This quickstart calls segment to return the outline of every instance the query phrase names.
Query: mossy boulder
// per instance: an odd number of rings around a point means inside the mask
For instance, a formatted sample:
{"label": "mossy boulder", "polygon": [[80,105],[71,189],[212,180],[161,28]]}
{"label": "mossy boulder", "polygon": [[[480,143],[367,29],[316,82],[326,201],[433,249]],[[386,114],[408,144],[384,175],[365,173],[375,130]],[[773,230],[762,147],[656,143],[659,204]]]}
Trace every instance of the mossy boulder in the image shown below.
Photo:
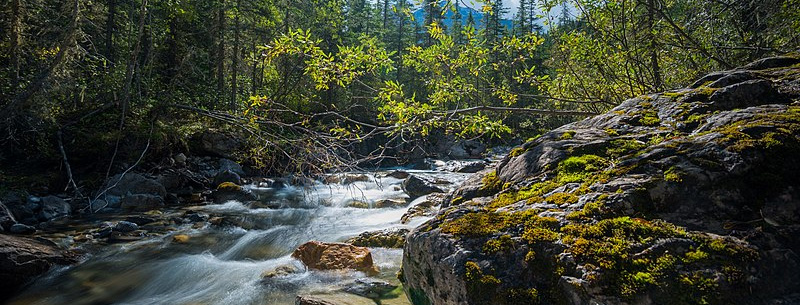
{"label": "mossy boulder", "polygon": [[472,178],[448,196],[450,200],[433,219],[411,232],[406,241],[401,279],[413,304],[789,304],[800,290],[800,176],[800,65],[800,57],[789,56],[763,60],[736,70],[712,73],[688,88],[629,99],[607,113],[560,127],[519,147],[494,169]]}

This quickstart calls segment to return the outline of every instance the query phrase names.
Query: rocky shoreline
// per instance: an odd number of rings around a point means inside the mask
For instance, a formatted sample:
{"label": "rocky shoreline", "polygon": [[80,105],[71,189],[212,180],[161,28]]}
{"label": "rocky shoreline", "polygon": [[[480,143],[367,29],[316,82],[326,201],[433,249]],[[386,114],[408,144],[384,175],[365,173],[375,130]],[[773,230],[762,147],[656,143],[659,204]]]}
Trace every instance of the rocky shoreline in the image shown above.
{"label": "rocky shoreline", "polygon": [[436,216],[410,233],[404,248],[402,282],[412,304],[796,304],[800,287],[800,241],[797,234],[800,222],[800,56],[767,58],[734,70],[709,74],[687,88],[630,99],[605,114],[562,126],[513,150],[497,167],[480,173],[451,194]]}

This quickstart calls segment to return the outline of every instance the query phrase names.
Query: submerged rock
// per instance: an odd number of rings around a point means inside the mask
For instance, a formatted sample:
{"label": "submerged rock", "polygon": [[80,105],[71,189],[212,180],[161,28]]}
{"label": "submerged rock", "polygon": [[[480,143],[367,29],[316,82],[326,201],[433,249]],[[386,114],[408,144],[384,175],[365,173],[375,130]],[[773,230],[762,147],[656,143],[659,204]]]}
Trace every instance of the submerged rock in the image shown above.
{"label": "submerged rock", "polygon": [[800,157],[800,67],[779,64],[800,62],[800,57],[792,60],[767,60],[742,69],[711,74],[690,88],[629,99],[607,113],[560,127],[514,149],[496,168],[469,179],[453,193],[438,215],[409,234],[404,249],[401,282],[413,304],[778,304],[800,289]]}
{"label": "submerged rock", "polygon": [[351,283],[347,284],[343,291],[360,296],[372,299],[378,299],[396,289],[398,286],[379,280],[367,278],[361,278],[363,279],[358,279]]}
{"label": "submerged rock", "polygon": [[19,237],[0,234],[0,276],[3,282],[0,286],[0,301],[11,296],[19,289],[40,275],[46,272],[56,265],[68,265],[78,262],[78,255],[73,252],[61,249],[52,243],[23,237]]}
{"label": "submerged rock", "polygon": [[321,298],[310,296],[297,296],[295,301],[295,305],[338,305],[335,303],[333,303],[325,300]]}
{"label": "submerged rock", "polygon": [[298,259],[311,269],[324,270],[332,270],[351,269],[364,272],[370,274],[377,272],[377,268],[373,263],[372,255],[368,248],[354,246],[349,244],[339,243],[330,243],[315,241],[311,241],[302,245],[292,253],[292,257]]}

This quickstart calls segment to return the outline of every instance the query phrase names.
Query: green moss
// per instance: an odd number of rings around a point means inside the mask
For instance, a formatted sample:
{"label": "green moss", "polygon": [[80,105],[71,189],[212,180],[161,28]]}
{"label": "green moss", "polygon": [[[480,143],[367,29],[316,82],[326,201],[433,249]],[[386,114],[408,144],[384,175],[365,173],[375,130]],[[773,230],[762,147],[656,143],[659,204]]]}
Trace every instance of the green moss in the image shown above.
{"label": "green moss", "polygon": [[483,301],[488,303],[490,301],[495,297],[497,289],[501,282],[496,278],[494,276],[485,274],[477,263],[469,261],[465,263],[465,279],[467,286],[467,293],[470,298],[474,300]]}
{"label": "green moss", "polygon": [[441,231],[445,233],[462,236],[474,237],[479,236],[483,236],[497,233],[506,227],[506,215],[501,213],[496,213],[484,211],[478,211],[480,212],[470,213],[450,221],[444,222],[441,226]]}
{"label": "green moss", "polygon": [[661,121],[658,116],[656,112],[651,110],[646,110],[638,113],[636,114],[640,116],[638,119],[638,123],[642,126],[657,126],[659,125]]}
{"label": "green moss", "polygon": [[500,252],[507,252],[515,248],[515,244],[513,240],[510,235],[502,235],[497,238],[488,240],[484,245],[482,249],[484,253],[488,254],[492,254]]}
{"label": "green moss", "polygon": [[515,192],[506,192],[500,194],[488,204],[488,209],[498,209],[524,200],[530,204],[544,201],[543,195],[550,192],[559,186],[556,182],[549,181],[537,183]]}
{"label": "green moss", "polygon": [[217,190],[222,191],[241,191],[242,187],[234,183],[230,182],[223,182],[217,186]]}
{"label": "green moss", "polygon": [[603,210],[605,200],[609,197],[607,196],[609,195],[603,194],[595,201],[586,203],[580,211],[576,211],[572,212],[565,217],[570,220],[575,220],[594,217],[602,215],[602,208]]}
{"label": "green moss", "polygon": [[556,193],[551,195],[546,198],[545,199],[546,202],[553,204],[559,205],[563,205],[575,203],[578,201],[578,196],[575,195],[571,193],[567,193],[561,192],[560,193]]}
{"label": "green moss", "polygon": [[521,155],[526,151],[524,148],[520,147],[515,147],[517,148],[512,149],[509,154],[512,157],[517,157]]}
{"label": "green moss", "polygon": [[616,129],[608,128],[604,130],[608,136],[617,136],[619,135]]}
{"label": "green moss", "polygon": [[576,133],[576,131],[574,131],[570,130],[563,133],[559,138],[561,140],[568,140],[573,139]]}
{"label": "green moss", "polygon": [[613,158],[618,158],[631,153],[640,151],[647,146],[647,144],[637,140],[631,139],[618,139],[610,141],[610,146],[606,150],[607,155]]}
{"label": "green moss", "polygon": [[559,183],[563,183],[584,182],[593,173],[597,172],[609,166],[609,162],[605,158],[595,155],[587,154],[589,155],[574,156],[560,162],[558,166],[558,172],[557,179]]}
{"label": "green moss", "polygon": [[664,172],[664,180],[666,181],[678,183],[683,181],[682,177],[683,173],[680,170],[673,166],[668,169],[668,170]]}
{"label": "green moss", "polygon": [[483,177],[482,180],[483,185],[482,188],[483,190],[498,191],[502,190],[503,185],[502,181],[498,178],[496,171],[492,171]]}
{"label": "green moss", "polygon": [[546,242],[551,242],[559,239],[559,234],[551,230],[544,228],[536,227],[531,228],[527,228],[523,233],[522,238],[529,243]]}

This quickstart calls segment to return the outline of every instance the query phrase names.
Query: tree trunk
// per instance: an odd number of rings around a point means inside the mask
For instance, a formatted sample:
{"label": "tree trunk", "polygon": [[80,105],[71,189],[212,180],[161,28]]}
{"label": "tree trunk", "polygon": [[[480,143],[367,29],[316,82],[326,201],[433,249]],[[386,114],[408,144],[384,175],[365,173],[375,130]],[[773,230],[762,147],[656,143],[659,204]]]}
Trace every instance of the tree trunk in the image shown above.
{"label": "tree trunk", "polygon": [[651,68],[653,77],[653,91],[660,91],[663,86],[663,82],[661,74],[660,67],[658,59],[658,54],[656,38],[654,34],[655,18],[655,5],[656,5],[654,0],[648,0],[648,10],[647,14],[648,22],[647,27],[649,39],[649,47]]}
{"label": "tree trunk", "polygon": [[224,50],[225,48],[225,5],[224,0],[220,0],[220,2],[217,14],[217,37],[218,41],[216,61],[217,61],[217,91],[218,97],[222,100],[219,102],[224,102],[225,83],[224,79],[225,75],[225,64],[224,66],[225,54]]}
{"label": "tree trunk", "polygon": [[385,33],[387,28],[388,16],[389,0],[384,0],[383,11],[383,23],[382,32]]}
{"label": "tree trunk", "polygon": [[115,51],[113,43],[116,21],[116,14],[117,0],[108,0],[107,7],[108,11],[107,13],[106,26],[105,45],[106,53],[105,55],[109,62],[115,63]]}
{"label": "tree trunk", "polygon": [[239,55],[240,23],[240,17],[239,19],[240,11],[240,0],[236,0],[236,13],[234,18],[235,26],[233,53],[232,62],[232,98],[230,102],[230,108],[233,112],[237,109],[238,87],[238,75]]}
{"label": "tree trunk", "polygon": [[127,111],[131,98],[131,90],[134,74],[138,60],[138,55],[141,50],[141,44],[145,28],[145,22],[147,14],[147,0],[142,0],[141,6],[139,14],[140,14],[134,49],[131,51],[126,70],[126,75],[123,92],[123,100],[121,104],[123,115]]}
{"label": "tree trunk", "polygon": [[257,83],[257,68],[258,60],[256,44],[255,40],[251,40],[251,48],[253,53],[252,60],[251,82],[251,95],[256,95]]}
{"label": "tree trunk", "polygon": [[14,92],[19,82],[20,74],[20,53],[22,25],[21,18],[22,20],[21,11],[21,0],[12,0],[11,7],[12,12],[11,31],[11,63],[13,71],[12,88]]}

